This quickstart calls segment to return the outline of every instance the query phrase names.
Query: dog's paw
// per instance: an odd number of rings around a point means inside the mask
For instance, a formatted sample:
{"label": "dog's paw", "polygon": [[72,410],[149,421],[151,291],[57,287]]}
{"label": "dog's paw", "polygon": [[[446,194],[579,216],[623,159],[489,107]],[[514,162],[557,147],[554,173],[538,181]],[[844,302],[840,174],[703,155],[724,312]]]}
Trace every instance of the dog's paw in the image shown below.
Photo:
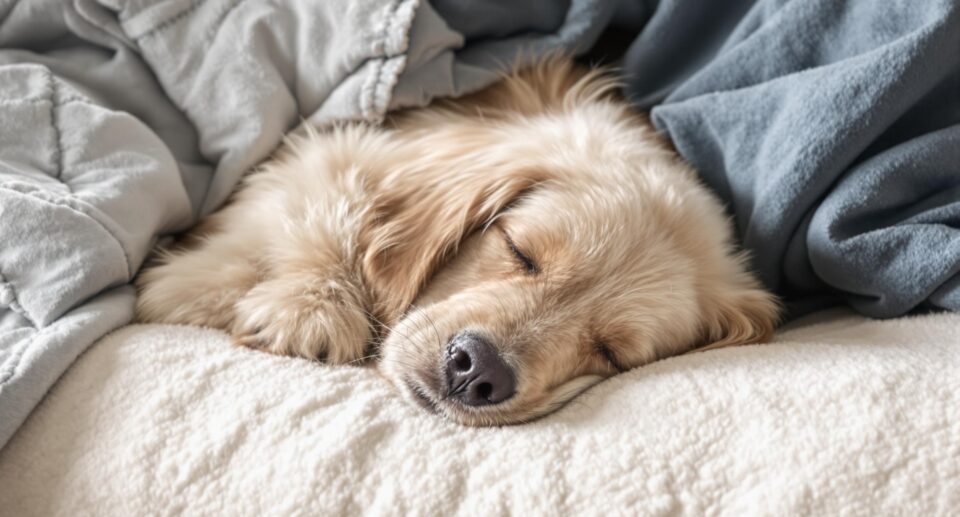
{"label": "dog's paw", "polygon": [[273,280],[260,283],[235,304],[236,317],[232,330],[233,337],[238,344],[276,354],[318,359],[335,364],[339,364],[360,361],[373,338],[370,322],[362,305],[351,292],[335,288],[317,289],[282,281]]}

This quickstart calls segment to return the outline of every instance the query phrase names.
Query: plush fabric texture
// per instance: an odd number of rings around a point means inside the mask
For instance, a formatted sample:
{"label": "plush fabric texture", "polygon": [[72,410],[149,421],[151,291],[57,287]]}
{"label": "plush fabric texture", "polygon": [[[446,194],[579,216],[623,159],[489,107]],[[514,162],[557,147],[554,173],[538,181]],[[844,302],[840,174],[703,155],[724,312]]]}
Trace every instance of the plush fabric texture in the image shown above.
{"label": "plush fabric texture", "polygon": [[353,515],[365,512],[381,515],[533,515],[955,515],[960,508],[960,315],[948,313],[882,321],[838,313],[818,316],[778,335],[773,344],[694,353],[657,362],[603,382],[555,414],[527,425],[501,428],[468,428],[443,420],[401,400],[371,367],[334,367],[237,348],[217,331],[175,326],[128,326],[99,341],[67,372],[0,454],[0,508],[8,515]]}
{"label": "plush fabric texture", "polygon": [[640,107],[654,107],[651,117],[714,190],[722,196],[735,216],[745,248],[752,252],[755,267],[767,286],[789,297],[796,313],[842,301],[872,317],[897,317],[921,305],[960,310],[960,4],[956,0],[898,1],[849,0],[734,0],[719,2],[665,0],[647,3],[615,19],[640,32],[626,55],[627,93]]}
{"label": "plush fabric texture", "polygon": [[[485,86],[524,49],[525,60],[559,48],[573,53],[590,45],[609,17],[611,9],[586,0],[543,5],[512,18],[510,31],[467,41],[427,3],[414,0],[282,0],[267,2],[224,0],[0,0],[0,429],[0,447],[55,380],[85,347],[108,331],[130,321],[134,297],[130,283],[157,237],[185,229],[223,203],[242,175],[267,156],[302,119],[320,125],[347,120],[379,121],[389,108],[424,105],[435,96],[459,95]],[[465,18],[478,25],[463,28],[470,37],[481,36],[497,19]]]}

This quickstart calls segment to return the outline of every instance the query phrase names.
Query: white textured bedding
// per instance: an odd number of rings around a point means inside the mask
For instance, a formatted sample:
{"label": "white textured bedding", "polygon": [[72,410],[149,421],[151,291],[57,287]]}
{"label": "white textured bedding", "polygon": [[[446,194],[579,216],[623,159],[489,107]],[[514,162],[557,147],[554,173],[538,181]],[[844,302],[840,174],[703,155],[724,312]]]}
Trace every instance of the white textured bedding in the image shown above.
{"label": "white textured bedding", "polygon": [[526,426],[472,430],[440,419],[401,401],[370,368],[331,367],[234,348],[221,332],[174,326],[130,326],[111,334],[88,351],[67,373],[0,454],[0,515],[331,515],[367,512],[381,514],[645,514],[654,515],[753,514],[956,515],[960,510],[960,314],[940,314],[881,322],[838,312],[780,334],[776,343],[693,354],[659,362],[604,382],[556,414]]}

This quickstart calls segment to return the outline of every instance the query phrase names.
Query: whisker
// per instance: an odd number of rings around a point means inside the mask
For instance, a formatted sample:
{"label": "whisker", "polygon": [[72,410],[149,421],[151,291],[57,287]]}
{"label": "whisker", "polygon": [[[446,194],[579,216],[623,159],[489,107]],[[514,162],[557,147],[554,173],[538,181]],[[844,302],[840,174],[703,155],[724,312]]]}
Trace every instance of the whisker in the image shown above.
{"label": "whisker", "polygon": [[372,354],[364,356],[363,356],[353,360],[342,363],[348,365],[357,364],[361,363],[373,358],[379,357],[379,354]]}
{"label": "whisker", "polygon": [[414,304],[410,306],[415,310],[419,310],[422,315],[431,325],[433,329],[438,344],[442,346],[444,341],[441,337],[434,320],[430,317],[426,310]]}

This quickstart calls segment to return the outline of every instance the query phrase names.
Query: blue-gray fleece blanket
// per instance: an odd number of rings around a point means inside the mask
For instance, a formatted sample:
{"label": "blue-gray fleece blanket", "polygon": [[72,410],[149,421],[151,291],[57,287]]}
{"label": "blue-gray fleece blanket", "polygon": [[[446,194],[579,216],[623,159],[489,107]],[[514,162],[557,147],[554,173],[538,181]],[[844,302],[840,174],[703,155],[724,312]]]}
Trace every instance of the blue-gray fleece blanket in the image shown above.
{"label": "blue-gray fleece blanket", "polygon": [[488,84],[518,55],[529,58],[558,49],[576,53],[588,49],[606,26],[633,39],[623,62],[628,98],[651,111],[653,120],[728,204],[763,281],[803,309],[844,300],[869,316],[897,316],[918,307],[960,308],[960,7],[955,0],[623,0],[271,0],[0,0],[0,447],[69,364],[99,336],[130,321],[134,296],[130,283],[156,239],[185,229],[222,204],[243,173],[265,157],[301,119],[320,125],[343,120],[378,121],[388,109],[423,105],[436,96],[457,96]]}
{"label": "blue-gray fleece blanket", "polygon": [[743,246],[752,253],[755,267],[766,285],[785,296],[795,313],[843,300],[870,317],[894,317],[917,308],[960,309],[960,3],[956,0],[664,0],[626,9],[618,19],[639,32],[626,55],[627,92],[638,105],[650,108],[655,126],[669,134],[680,153],[700,171],[704,180],[724,198],[735,216]]}

